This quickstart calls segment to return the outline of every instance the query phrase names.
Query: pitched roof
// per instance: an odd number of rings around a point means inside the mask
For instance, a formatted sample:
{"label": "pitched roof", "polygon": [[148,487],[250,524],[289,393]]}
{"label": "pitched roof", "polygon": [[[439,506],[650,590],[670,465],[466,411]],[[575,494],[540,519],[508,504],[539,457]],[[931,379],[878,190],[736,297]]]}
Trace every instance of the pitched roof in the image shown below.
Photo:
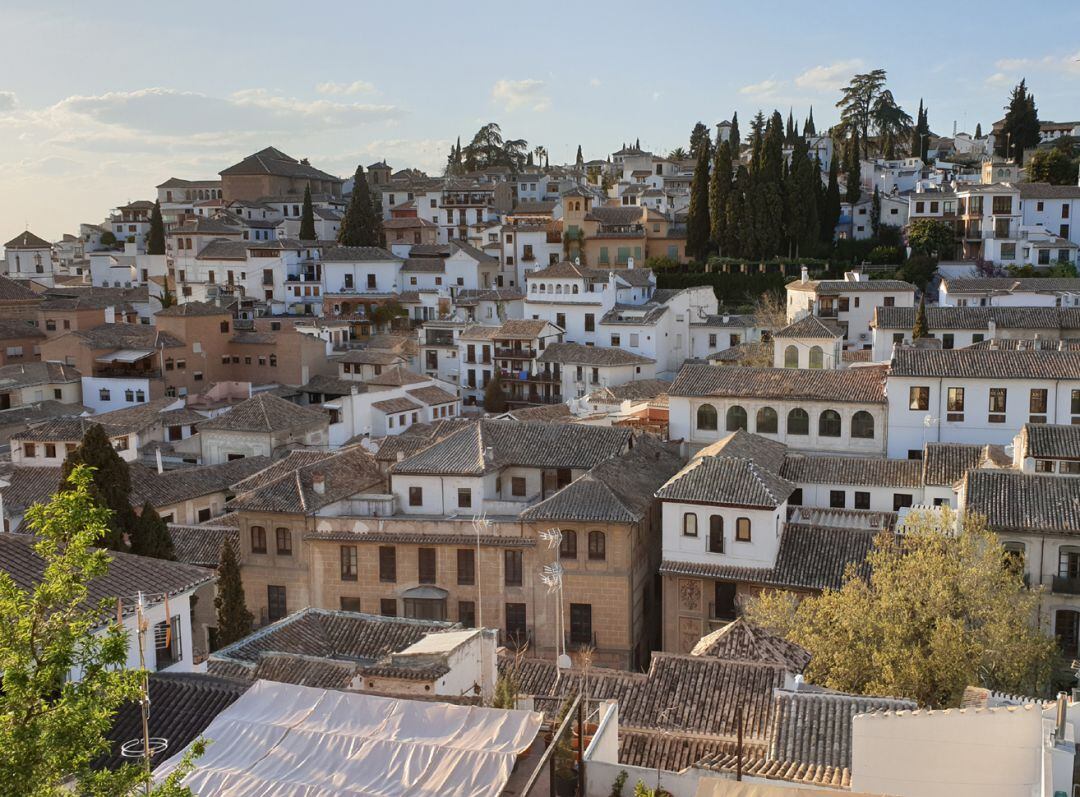
{"label": "pitched roof", "polygon": [[348,351],[343,355],[333,358],[340,362],[358,364],[367,364],[385,366],[405,363],[406,358],[401,355],[388,350],[370,349],[353,349]]}
{"label": "pitched roof", "polygon": [[7,365],[0,368],[0,390],[11,390],[39,385],[81,382],[81,373],[72,366],[57,362],[33,362]]}
{"label": "pitched roof", "polygon": [[262,392],[236,405],[224,413],[201,424],[200,431],[262,432],[266,433],[297,429],[329,422],[328,415],[322,411],[300,406],[267,392]]}
{"label": "pitched roof", "polygon": [[1080,199],[1080,186],[1074,185],[1055,185],[1043,182],[1022,182],[1018,184],[1020,199]]}
{"label": "pitched roof", "polygon": [[774,508],[784,503],[795,489],[795,485],[769,471],[750,459],[730,456],[706,456],[695,458],[656,492],[656,497],[664,500],[682,502],[695,502],[752,507]]}
{"label": "pitched roof", "polygon": [[[1005,329],[1062,330],[1080,330],[1080,308],[1004,306],[978,307],[933,306],[925,308],[928,329],[932,331],[943,330],[987,330],[992,322],[999,328]],[[880,329],[896,329],[911,330],[914,324],[917,308],[911,307],[879,307],[875,308],[874,326]]]}
{"label": "pitched roof", "polygon": [[876,291],[906,291],[915,292],[917,286],[901,280],[888,279],[872,280],[862,279],[860,280],[814,280],[789,282],[785,287],[789,290],[812,291],[825,294]]}
{"label": "pitched roof", "polygon": [[620,402],[626,400],[652,399],[666,396],[671,383],[667,381],[655,379],[645,379],[625,383],[617,386],[600,388],[589,395],[589,400],[596,403],[607,402]]}
{"label": "pitched roof", "polygon": [[537,358],[537,362],[602,367],[612,367],[655,363],[655,360],[618,347],[590,346],[569,342],[549,343],[543,353]]}
{"label": "pitched roof", "polygon": [[807,315],[783,327],[772,336],[776,338],[801,338],[824,339],[834,339],[843,337],[843,333],[836,324],[824,321],[814,315]]}
{"label": "pitched roof", "polygon": [[802,647],[741,617],[703,636],[691,651],[691,655],[711,657],[735,661],[747,661],[778,665],[793,673],[801,672],[810,661],[810,653]]}
{"label": "pitched roof", "polygon": [[15,250],[22,250],[51,249],[52,244],[31,232],[26,230],[4,244],[4,249]]}
{"label": "pitched roof", "polygon": [[19,282],[4,276],[0,276],[0,302],[41,301],[42,297]]}
{"label": "pitched roof", "polygon": [[525,273],[526,280],[555,278],[572,279],[584,279],[586,275],[586,270],[577,264],[568,260],[562,260],[542,268]]}
{"label": "pitched roof", "polygon": [[999,277],[987,278],[944,278],[942,282],[948,292],[960,293],[996,291],[1007,292],[1030,292],[1047,293],[1080,291],[1080,278],[1055,277],[1027,278]]}
{"label": "pitched roof", "polygon": [[113,350],[123,348],[140,349],[176,348],[185,346],[183,342],[171,334],[159,331],[157,327],[140,324],[104,324],[85,330],[78,330],[68,333],[91,349]]}
{"label": "pitched roof", "polygon": [[381,247],[367,246],[351,246],[337,245],[323,249],[321,256],[322,260],[328,262],[359,262],[382,261],[397,261],[402,260]]}
{"label": "pitched roof", "polygon": [[230,316],[231,314],[227,309],[212,303],[197,301],[188,301],[156,311],[155,316],[174,317],[217,316]]}
{"label": "pitched roof", "polygon": [[46,337],[46,333],[34,325],[25,320],[13,318],[9,319],[0,318],[0,340],[37,339]]}
{"label": "pitched roof", "polygon": [[421,405],[416,403],[405,397],[394,397],[389,399],[374,402],[371,404],[372,408],[385,413],[394,413],[407,412],[421,409]]}
{"label": "pitched roof", "polygon": [[3,510],[8,518],[19,514],[32,504],[46,502],[56,492],[61,480],[61,467],[35,467],[15,466],[8,462],[0,466],[0,478],[9,483],[9,486],[2,488]]}
{"label": "pitched roof", "polygon": [[1036,458],[1065,459],[1069,460],[1080,459],[1080,425],[1054,424],[1029,424],[1024,425],[1022,431],[1024,442],[1024,455]]}
{"label": "pitched roof", "polygon": [[886,370],[881,367],[865,367],[837,370],[782,369],[753,367],[725,368],[702,365],[684,365],[668,391],[670,396],[704,397],[711,396],[816,400],[882,404],[886,401],[884,391]]}
{"label": "pitched roof", "polygon": [[422,375],[404,366],[395,366],[390,368],[386,368],[380,373],[366,380],[366,384],[371,385],[398,387],[426,381],[430,381],[430,377]]}
{"label": "pitched roof", "polygon": [[407,395],[420,402],[426,405],[438,405],[457,401],[459,397],[435,385],[431,385],[406,391]]}
{"label": "pitched roof", "polygon": [[1080,351],[983,349],[979,348],[947,349],[928,349],[903,347],[893,353],[890,376],[1013,379],[1029,380],[1036,379],[1075,379],[1080,372]]}
{"label": "pitched roof", "polygon": [[986,516],[988,525],[993,531],[1019,533],[1041,533],[1074,535],[1080,533],[1080,479],[1048,475],[1037,475],[1001,470],[974,470],[967,473],[963,484],[965,510]]}
{"label": "pitched roof", "polygon": [[131,503],[140,507],[146,500],[156,507],[162,507],[218,492],[227,492],[233,484],[267,467],[272,462],[268,456],[253,456],[213,465],[206,465],[160,472],[139,463],[133,463],[129,466],[132,486]]}
{"label": "pitched roof", "polygon": [[[216,518],[206,524],[194,525],[179,525],[169,524],[168,528],[177,561],[198,566],[216,569],[220,561],[221,550],[226,540],[231,542],[235,551],[240,554],[240,534],[237,526],[225,525],[222,518]],[[223,525],[211,525],[219,522]]]}
{"label": "pitched roof", "polygon": [[743,430],[737,430],[698,451],[695,456],[720,456],[737,457],[751,460],[776,475],[780,475],[787,450],[786,445],[757,434],[747,432]]}
{"label": "pitched roof", "polygon": [[243,175],[268,175],[326,180],[342,183],[341,179],[291,157],[273,147],[268,147],[245,158],[239,162],[219,172],[220,176]]}
{"label": "pitched roof", "polygon": [[918,460],[890,459],[879,457],[813,456],[800,454],[788,454],[779,473],[785,478],[796,483],[835,484],[890,487],[921,487],[924,463]]}
{"label": "pitched roof", "polygon": [[472,421],[464,418],[456,417],[448,419],[442,419],[427,423],[412,424],[401,434],[383,438],[375,456],[376,460],[382,462],[396,462],[399,455],[403,457],[409,456],[439,440],[443,439],[462,427],[471,425]]}
{"label": "pitched roof", "polygon": [[961,479],[970,470],[991,464],[997,467],[1007,467],[1011,464],[1000,446],[978,445],[954,443],[928,443],[925,447],[923,460],[922,479],[924,486],[952,486]]}

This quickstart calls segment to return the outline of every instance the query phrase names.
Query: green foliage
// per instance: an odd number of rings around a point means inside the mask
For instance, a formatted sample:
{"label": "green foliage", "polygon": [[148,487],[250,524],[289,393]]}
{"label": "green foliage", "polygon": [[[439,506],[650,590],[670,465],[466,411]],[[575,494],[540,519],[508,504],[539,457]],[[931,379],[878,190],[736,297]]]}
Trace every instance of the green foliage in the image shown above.
{"label": "green foliage", "polygon": [[925,299],[925,293],[920,299],[912,332],[913,341],[929,337],[929,333],[926,314]]}
{"label": "green foliage", "polygon": [[1057,261],[1050,269],[1047,273],[1047,277],[1062,278],[1074,278],[1078,276],[1078,270],[1076,264],[1068,261]]}
{"label": "green foliage", "polygon": [[879,188],[875,185],[871,203],[871,215],[870,220],[873,237],[878,237],[880,227],[881,205],[881,198]]}
{"label": "green foliage", "polygon": [[377,329],[381,329],[393,326],[394,319],[407,316],[407,310],[403,307],[395,300],[390,300],[375,307],[371,314],[372,321]]}
{"label": "green foliage", "polygon": [[[55,494],[48,504],[34,506],[26,513],[31,529],[39,538],[34,547],[45,566],[40,582],[24,590],[6,573],[0,572],[0,668],[5,676],[0,698],[0,796],[55,797],[69,793],[123,796],[148,783],[149,776],[143,769],[130,765],[114,772],[90,772],[90,762],[110,749],[105,735],[119,706],[140,697],[143,673],[124,669],[129,641],[123,628],[105,619],[115,616],[115,604],[87,605],[89,582],[104,576],[110,563],[106,551],[92,547],[108,534],[109,512],[92,497],[93,476],[89,468],[81,465],[70,471],[68,489]],[[177,781],[149,791],[152,795],[190,795]]]}
{"label": "green foliage", "polygon": [[896,277],[911,283],[924,290],[932,279],[937,269],[937,260],[930,256],[917,254],[910,257],[897,272]]}
{"label": "green foliage", "polygon": [[173,306],[177,303],[175,295],[170,288],[168,282],[168,278],[167,276],[161,288],[161,294],[151,296],[160,303],[162,310]]}
{"label": "green foliage", "polygon": [[928,125],[927,112],[924,108],[922,98],[920,102],[915,125],[911,129],[911,137],[909,151],[912,157],[920,157],[925,163],[928,154],[930,129]]}
{"label": "green foliage", "polygon": [[127,549],[126,538],[134,532],[135,516],[129,501],[131,486],[128,465],[116,452],[101,425],[95,424],[88,429],[79,445],[67,455],[61,470],[61,490],[73,489],[70,477],[78,466],[83,465],[90,467],[92,476],[89,493],[97,505],[112,512],[106,520],[108,531],[100,541],[111,550],[123,551]]}
{"label": "green foliage", "polygon": [[685,273],[662,272],[657,274],[657,284],[659,288],[671,288],[678,289],[701,285],[712,286],[721,306],[734,306],[754,303],[759,296],[769,291],[782,290],[786,281],[784,275],[778,271],[774,273],[727,273],[717,270],[712,272],[696,271]]}
{"label": "green foliage", "polygon": [[496,369],[485,387],[483,404],[484,408],[487,412],[496,414],[506,412],[508,408],[507,397],[501,383],[500,371]]}
{"label": "green foliage", "polygon": [[910,222],[907,228],[907,243],[913,254],[935,255],[943,259],[951,256],[954,248],[955,241],[952,227],[944,221],[930,218],[920,218]]}
{"label": "green foliage", "polygon": [[622,797],[623,789],[628,778],[628,774],[625,770],[621,770],[613,782],[610,793],[610,797]]}
{"label": "green foliage", "polygon": [[832,243],[835,237],[835,230],[841,214],[841,199],[839,187],[839,180],[840,162],[838,154],[834,148],[828,172],[827,187],[825,191],[821,208],[821,220],[820,237],[823,242]]}
{"label": "green foliage", "polygon": [[166,247],[164,225],[160,207],[160,202],[156,200],[154,204],[151,216],[150,228],[147,241],[147,254],[154,255],[164,255]]}
{"label": "green foliage", "polygon": [[254,619],[252,613],[247,609],[244,590],[236,552],[230,540],[226,539],[222,546],[217,574],[217,593],[214,601],[217,620],[217,629],[216,642],[219,647],[227,646],[247,636],[251,632]]}
{"label": "green foliage", "polygon": [[741,141],[737,112],[733,112],[731,123],[731,128],[728,139],[732,148],[732,153],[733,161],[738,162],[741,151],[742,139]]}
{"label": "green foliage", "polygon": [[1032,182],[1045,182],[1054,185],[1076,185],[1078,176],[1078,163],[1070,159],[1067,154],[1057,148],[1047,150],[1041,150],[1032,155],[1026,166],[1028,180]]}
{"label": "green foliage", "polygon": [[681,161],[690,159],[690,155],[686,149],[680,146],[671,150],[668,154],[668,160],[677,161]]}
{"label": "green foliage", "polygon": [[702,146],[699,151],[691,185],[687,224],[687,237],[686,250],[688,255],[696,260],[703,261],[707,257],[710,243],[709,175],[709,152],[707,146]]}
{"label": "green foliage", "polygon": [[812,249],[819,236],[819,227],[820,223],[818,202],[821,191],[820,166],[817,158],[811,159],[805,139],[797,137],[794,143],[790,172],[786,183],[787,219],[787,234],[794,247],[795,254],[804,253]]}
{"label": "green foliage", "polygon": [[848,85],[841,90],[842,95],[836,106],[840,111],[840,125],[842,132],[854,134],[856,144],[860,135],[865,145],[868,139],[874,119],[875,105],[884,88],[886,80],[886,70],[876,69],[869,72],[854,75]]}
{"label": "green foliage", "polygon": [[1038,695],[1047,688],[1059,659],[1055,642],[1037,627],[1039,595],[1025,588],[1017,568],[982,519],[969,515],[960,518],[948,512],[911,512],[900,539],[885,533],[878,537],[868,558],[869,578],[864,580],[853,566],[848,568],[841,588],[799,601],[791,592],[768,592],[749,603],[747,617],[805,647],[813,655],[806,672],[808,680],[826,687],[859,694],[907,696],[931,708],[957,706],[965,687],[973,684],[1017,694]]}
{"label": "green foliage", "polygon": [[[299,235],[300,241],[313,241],[317,238],[315,226],[310,184],[305,186]],[[357,190],[354,184],[354,193]]]}
{"label": "green foliage", "polygon": [[733,162],[731,145],[726,141],[720,143],[714,148],[709,184],[710,236],[714,245],[723,253],[723,244],[726,239],[725,213],[733,182]]}
{"label": "green foliage", "polygon": [[853,129],[851,135],[847,141],[845,152],[844,165],[846,185],[845,200],[851,204],[857,203],[861,195],[861,171],[859,137],[857,129]]}
{"label": "green foliage", "polygon": [[494,122],[490,122],[480,128],[462,154],[465,173],[496,167],[508,167],[514,171],[519,171],[524,167],[526,159],[527,143],[524,139],[503,139],[500,126]]}
{"label": "green foliage", "polygon": [[172,539],[166,523],[161,518],[151,503],[147,501],[144,505],[140,514],[135,520],[130,541],[130,553],[159,559],[176,560],[175,552]]}
{"label": "green foliage", "polygon": [[995,135],[995,152],[1000,156],[1021,164],[1024,150],[1036,147],[1040,139],[1040,125],[1034,98],[1027,90],[1026,81],[1022,80],[1011,92],[1009,103],[1005,108],[1006,112],[1000,132]]}
{"label": "green foliage", "polygon": [[106,231],[101,234],[100,241],[102,245],[111,247],[116,245],[117,241],[116,236],[110,231]]}
{"label": "green foliage", "polygon": [[648,257],[645,262],[645,267],[654,271],[675,270],[680,267],[679,262],[667,256]]}
{"label": "green foliage", "polygon": [[902,251],[897,247],[893,246],[875,245],[869,252],[866,257],[866,261],[872,265],[895,265],[899,263],[904,259]]}
{"label": "green foliage", "polygon": [[711,157],[712,144],[708,127],[703,123],[698,121],[694,126],[690,136],[689,147],[689,153],[691,158],[698,159],[703,148]]}
{"label": "green foliage", "polygon": [[358,165],[354,176],[353,191],[338,232],[338,243],[348,246],[381,246],[374,206],[367,182],[364,176],[363,167]]}

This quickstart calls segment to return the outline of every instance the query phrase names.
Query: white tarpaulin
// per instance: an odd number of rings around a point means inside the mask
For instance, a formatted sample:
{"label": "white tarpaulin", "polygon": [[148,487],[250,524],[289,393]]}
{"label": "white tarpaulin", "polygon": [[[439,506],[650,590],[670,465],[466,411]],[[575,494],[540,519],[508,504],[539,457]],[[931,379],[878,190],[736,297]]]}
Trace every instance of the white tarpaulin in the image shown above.
{"label": "white tarpaulin", "polygon": [[[344,795],[351,797],[404,797],[408,795],[438,795],[442,797],[494,797],[502,791],[513,769],[516,757],[531,745],[541,725],[540,713],[378,697],[259,680],[211,723],[201,736],[210,743],[185,782],[196,795],[258,795],[264,797],[325,797]],[[154,770],[159,779],[170,773],[184,756],[181,750]]]}

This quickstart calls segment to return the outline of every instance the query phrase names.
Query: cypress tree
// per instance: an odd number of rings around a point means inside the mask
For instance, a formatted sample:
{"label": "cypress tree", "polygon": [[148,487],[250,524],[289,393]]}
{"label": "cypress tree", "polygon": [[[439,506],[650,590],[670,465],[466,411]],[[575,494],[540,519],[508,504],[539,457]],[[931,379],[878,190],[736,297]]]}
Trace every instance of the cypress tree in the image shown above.
{"label": "cypress tree", "polygon": [[982,132],[981,123],[977,123],[974,136],[977,140],[982,138]]}
{"label": "cypress tree", "polygon": [[166,248],[164,225],[160,207],[160,201],[155,200],[152,212],[146,250],[149,255],[164,255]]}
{"label": "cypress tree", "polygon": [[[300,241],[314,241],[317,237],[315,229],[314,214],[311,195],[310,184],[305,186],[301,220],[299,234]],[[354,193],[356,189],[354,185]]]}
{"label": "cypress tree", "polygon": [[871,211],[871,216],[870,221],[873,235],[876,239],[879,235],[881,212],[881,198],[879,188],[875,185],[872,198]]}
{"label": "cypress tree", "polygon": [[732,115],[729,139],[732,149],[733,162],[737,163],[740,161],[741,149],[741,141],[740,134],[737,111]]}
{"label": "cypress tree", "polygon": [[90,487],[90,492],[97,505],[109,509],[112,513],[109,522],[109,533],[101,542],[104,547],[118,551],[127,551],[126,537],[132,536],[135,518],[129,499],[131,488],[130,475],[127,463],[118,456],[101,424],[93,424],[86,432],[80,444],[68,454],[62,466],[59,491],[71,490],[68,479],[75,467],[81,464],[93,468],[93,481]]}
{"label": "cypress tree", "polygon": [[838,180],[840,168],[840,160],[835,148],[830,163],[827,186],[823,206],[822,223],[820,233],[822,241],[830,243],[834,240],[836,227],[840,218],[841,206],[841,198]]}
{"label": "cypress tree", "polygon": [[699,149],[690,191],[687,225],[687,241],[686,248],[691,257],[700,262],[704,262],[708,255],[710,236],[710,220],[709,197],[710,180],[709,169],[709,152],[707,146],[701,145]]}
{"label": "cypress tree", "polygon": [[374,216],[374,209],[366,179],[364,178],[363,167],[358,165],[354,178],[353,191],[338,233],[338,243],[349,246],[379,246]]}
{"label": "cypress tree", "polygon": [[1039,124],[1034,97],[1027,92],[1025,79],[1021,81],[1012,91],[1001,131],[995,138],[995,151],[1003,157],[1021,162],[1024,149],[1036,147],[1039,142]]}
{"label": "cypress tree", "polygon": [[143,506],[141,514],[136,518],[130,542],[130,549],[131,553],[158,559],[175,560],[175,553],[172,539],[166,524],[148,500]]}
{"label": "cypress tree", "polygon": [[922,98],[920,100],[915,123],[911,130],[911,138],[909,150],[912,157],[921,157],[922,147],[922,141],[921,136],[923,132],[922,128],[924,108]]}
{"label": "cypress tree", "polygon": [[750,257],[752,242],[752,231],[749,210],[749,197],[751,189],[751,179],[747,168],[743,165],[739,165],[728,200],[725,215],[724,245],[728,256],[741,257]]}
{"label": "cypress tree", "polygon": [[583,167],[584,163],[582,148],[580,144],[577,146],[577,150],[575,163],[579,169]]}
{"label": "cypress tree", "polygon": [[786,184],[786,195],[788,210],[788,234],[797,256],[806,248],[811,247],[818,237],[819,223],[818,201],[821,183],[819,162],[815,158],[811,160],[805,139],[797,138],[794,147],[789,178]]}
{"label": "cypress tree", "polygon": [[216,643],[218,648],[232,644],[251,633],[254,618],[246,606],[244,590],[235,550],[230,540],[226,539],[221,550],[217,576],[217,593],[214,601],[217,617],[217,628]]}
{"label": "cypress tree", "polygon": [[817,135],[816,132],[816,128],[813,117],[813,111],[812,106],[810,106],[808,118],[804,124],[803,133],[805,137],[809,138]]}
{"label": "cypress tree", "polygon": [[794,144],[796,135],[792,109],[789,108],[789,114],[787,118],[786,125],[784,143],[790,145]]}
{"label": "cypress tree", "polygon": [[712,241],[722,255],[724,252],[726,211],[728,199],[732,189],[733,166],[731,144],[727,141],[721,141],[715,148],[713,157],[709,188],[710,232]]}
{"label": "cypress tree", "polygon": [[760,170],[763,141],[763,136],[766,123],[763,115],[760,110],[751,122],[751,155],[750,170],[752,177]]}
{"label": "cypress tree", "polygon": [[751,175],[753,183],[751,205],[751,214],[754,244],[752,254],[757,257],[765,258],[777,255],[780,251],[785,232],[784,227],[785,208],[783,178],[784,167],[783,148],[783,120],[778,111],[774,112],[766,126],[765,133],[761,138],[759,166]]}
{"label": "cypress tree", "polygon": [[508,407],[507,398],[502,386],[499,369],[495,369],[491,378],[485,387],[483,404],[485,411],[496,414],[506,412]]}
{"label": "cypress tree", "polygon": [[858,132],[853,127],[845,154],[845,168],[846,188],[845,199],[853,205],[857,203],[861,194],[860,179],[861,168],[860,163]]}
{"label": "cypress tree", "polygon": [[920,299],[912,332],[912,338],[916,340],[928,337],[928,329],[925,304],[925,294]]}

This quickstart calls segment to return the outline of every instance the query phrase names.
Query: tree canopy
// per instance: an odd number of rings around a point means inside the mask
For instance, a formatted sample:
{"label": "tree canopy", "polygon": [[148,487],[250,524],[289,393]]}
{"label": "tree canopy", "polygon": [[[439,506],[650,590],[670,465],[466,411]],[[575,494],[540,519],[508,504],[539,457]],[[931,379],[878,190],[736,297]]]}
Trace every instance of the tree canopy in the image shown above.
{"label": "tree canopy", "polygon": [[942,259],[951,256],[955,244],[953,228],[947,223],[938,219],[926,218],[919,218],[910,222],[907,227],[907,242],[913,253],[928,255],[935,255]]}
{"label": "tree canopy", "polygon": [[995,152],[1003,157],[1021,164],[1024,150],[1036,147],[1040,139],[1040,125],[1034,96],[1028,92],[1024,79],[1011,92],[1009,102],[1005,107],[1006,114],[1000,132],[995,133]]}
{"label": "tree canopy", "polygon": [[313,241],[317,239],[314,220],[314,214],[310,184],[305,186],[299,235],[300,241]]}
{"label": "tree canopy", "polygon": [[91,481],[88,487],[89,493],[98,506],[111,511],[105,520],[107,531],[100,541],[110,550],[127,551],[127,539],[134,533],[135,515],[130,504],[131,481],[128,465],[115,450],[101,425],[94,424],[89,427],[79,445],[66,456],[61,471],[61,490],[75,489],[70,477],[79,465],[91,467]]}
{"label": "tree canopy", "polygon": [[147,239],[146,248],[147,254],[154,255],[164,255],[166,251],[166,246],[164,225],[159,200],[155,200],[151,215],[150,226]]}
{"label": "tree canopy", "polygon": [[483,405],[486,412],[493,413],[505,413],[508,407],[507,397],[501,383],[501,379],[497,368],[485,387],[484,394]]}
{"label": "tree canopy", "polygon": [[217,620],[216,646],[220,648],[231,644],[243,638],[251,632],[254,619],[252,613],[247,609],[244,590],[235,548],[230,540],[226,539],[222,546],[217,574],[217,593],[214,601]]}
{"label": "tree canopy", "polygon": [[1070,158],[1064,151],[1056,147],[1048,150],[1040,150],[1032,155],[1026,166],[1028,180],[1032,182],[1045,182],[1055,185],[1076,185],[1078,178],[1078,163]]}
{"label": "tree canopy", "polygon": [[338,232],[338,243],[348,246],[381,246],[380,238],[381,220],[376,220],[375,205],[372,200],[362,166],[358,165],[354,176],[352,193]]}

